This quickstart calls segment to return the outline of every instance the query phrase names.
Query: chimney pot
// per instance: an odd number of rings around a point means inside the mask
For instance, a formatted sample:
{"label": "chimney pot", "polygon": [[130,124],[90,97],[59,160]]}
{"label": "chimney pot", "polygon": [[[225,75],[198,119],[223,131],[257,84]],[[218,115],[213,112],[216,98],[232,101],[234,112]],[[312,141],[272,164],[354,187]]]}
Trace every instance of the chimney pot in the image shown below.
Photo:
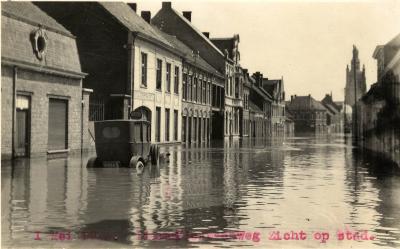
{"label": "chimney pot", "polygon": [[162,8],[170,8],[168,9],[172,8],[171,2],[162,2]]}
{"label": "chimney pot", "polygon": [[137,9],[137,4],[135,3],[128,3],[130,2],[127,3],[130,8],[136,13]]}
{"label": "chimney pot", "polygon": [[150,23],[151,17],[151,12],[149,11],[141,11],[141,17],[148,23]]}
{"label": "chimney pot", "polygon": [[209,32],[203,32],[204,36],[205,35],[208,39],[210,34]]}
{"label": "chimney pot", "polygon": [[191,16],[192,12],[190,11],[183,11],[182,13],[185,18],[190,22],[191,22]]}

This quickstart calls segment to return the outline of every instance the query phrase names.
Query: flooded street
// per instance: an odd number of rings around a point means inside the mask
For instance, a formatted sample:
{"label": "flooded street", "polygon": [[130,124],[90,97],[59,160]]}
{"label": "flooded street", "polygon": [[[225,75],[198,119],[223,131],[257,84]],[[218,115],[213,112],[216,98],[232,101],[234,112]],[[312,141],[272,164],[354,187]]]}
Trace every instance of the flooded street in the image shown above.
{"label": "flooded street", "polygon": [[[400,177],[397,169],[380,170],[380,165],[354,152],[351,145],[346,144],[343,137],[291,137],[285,140],[261,141],[247,140],[227,141],[205,146],[186,147],[182,145],[163,147],[162,151],[170,151],[170,160],[156,165],[147,165],[143,172],[124,168],[86,169],[86,163],[89,157],[71,156],[67,159],[33,159],[2,163],[2,247],[131,247],[135,248],[230,247],[290,248],[299,247],[354,247],[359,248],[382,247],[400,247]],[[368,232],[368,240],[357,241],[337,239],[337,231],[345,230]],[[273,240],[271,235],[277,231],[281,234],[302,231],[308,236],[303,240],[289,239]],[[314,233],[328,233],[330,238],[323,242]],[[232,232],[244,231],[239,237],[231,236]],[[176,235],[173,240],[171,233]]]}

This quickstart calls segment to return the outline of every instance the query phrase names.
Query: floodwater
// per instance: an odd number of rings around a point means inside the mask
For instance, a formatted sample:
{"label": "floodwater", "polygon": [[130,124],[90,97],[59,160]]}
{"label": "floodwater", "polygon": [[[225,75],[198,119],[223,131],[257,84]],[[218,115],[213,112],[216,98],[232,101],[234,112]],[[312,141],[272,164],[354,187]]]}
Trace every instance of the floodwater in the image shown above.
{"label": "floodwater", "polygon": [[[264,248],[304,248],[308,247],[341,248],[357,248],[400,247],[400,179],[398,167],[391,167],[381,160],[375,161],[355,152],[351,145],[346,143],[344,137],[336,136],[301,137],[263,141],[245,140],[226,141],[206,146],[196,146],[188,147],[179,145],[162,148],[171,153],[169,162],[165,161],[157,165],[147,165],[143,172],[122,168],[86,169],[86,163],[90,155],[71,156],[67,159],[37,159],[2,162],[1,182],[2,192],[2,247],[76,247],[97,248],[101,247],[158,248],[212,247],[219,248],[257,247]],[[343,231],[360,232],[356,240],[346,237],[339,241],[337,233]],[[275,240],[278,230],[281,240]]]}

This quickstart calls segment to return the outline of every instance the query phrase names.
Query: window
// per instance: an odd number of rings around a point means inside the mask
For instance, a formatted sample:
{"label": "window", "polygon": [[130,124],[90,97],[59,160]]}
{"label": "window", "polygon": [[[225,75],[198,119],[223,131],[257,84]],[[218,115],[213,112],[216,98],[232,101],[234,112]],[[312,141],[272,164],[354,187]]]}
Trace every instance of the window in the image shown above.
{"label": "window", "polygon": [[202,92],[203,90],[202,94],[203,92],[202,97],[202,101],[205,105],[206,101],[206,88],[207,82],[205,81],[203,81]]}
{"label": "window", "polygon": [[217,105],[216,101],[217,97],[216,99],[217,93],[217,88],[214,84],[212,87],[212,90],[213,96],[211,100],[213,108],[214,107],[218,106]]}
{"label": "window", "polygon": [[187,74],[183,74],[183,94],[182,99],[185,100],[187,99]]}
{"label": "window", "polygon": [[208,94],[209,92],[209,99],[208,104],[212,105],[211,104],[212,100],[212,94],[213,96],[212,89],[212,83],[210,82],[208,83],[209,87],[208,85],[209,90]]}
{"label": "window", "polygon": [[146,87],[147,87],[147,54],[142,52],[141,55],[141,84]]}
{"label": "window", "polygon": [[229,96],[233,96],[233,88],[232,77],[229,77]]}
{"label": "window", "polygon": [[141,123],[137,122],[138,123],[134,123],[134,138],[135,142],[140,142],[142,141],[141,134]]}
{"label": "window", "polygon": [[182,141],[185,142],[186,142],[186,124],[187,118],[188,117],[184,116],[182,118]]}
{"label": "window", "polygon": [[194,79],[192,89],[193,87],[192,100],[195,101],[197,100],[197,78],[195,77]]}
{"label": "window", "polygon": [[156,88],[157,90],[161,90],[162,80],[161,82],[162,76],[162,60],[158,59],[157,60],[156,80]]}
{"label": "window", "polygon": [[148,124],[144,123],[142,125],[142,136],[143,142],[147,142],[149,141],[148,134]]}
{"label": "window", "polygon": [[170,109],[166,108],[165,111],[165,141],[169,141],[169,137],[170,123]]}
{"label": "window", "polygon": [[172,92],[170,91],[171,89],[171,65],[172,64],[168,63],[166,65],[166,92]]}
{"label": "window", "polygon": [[202,84],[203,81],[201,80],[199,81],[197,87],[198,85],[197,94],[197,102],[200,103],[201,103],[201,98]]}
{"label": "window", "polygon": [[173,123],[174,127],[174,140],[177,141],[178,139],[178,110],[174,110],[174,125]]}
{"label": "window", "polygon": [[188,76],[188,89],[187,96],[188,94],[187,100],[190,101],[192,100],[192,77],[190,76]]}
{"label": "window", "polygon": [[179,94],[179,67],[176,66],[175,68],[174,79],[174,92],[175,94]]}
{"label": "window", "polygon": [[235,79],[235,98],[239,98],[239,79],[237,76]]}
{"label": "window", "polygon": [[68,145],[68,101],[61,99],[49,99],[49,105],[48,128],[48,150],[59,150],[66,149]]}
{"label": "window", "polygon": [[160,130],[161,126],[160,128],[161,116],[161,109],[160,107],[156,107],[156,131],[155,136],[156,142],[160,142]]}

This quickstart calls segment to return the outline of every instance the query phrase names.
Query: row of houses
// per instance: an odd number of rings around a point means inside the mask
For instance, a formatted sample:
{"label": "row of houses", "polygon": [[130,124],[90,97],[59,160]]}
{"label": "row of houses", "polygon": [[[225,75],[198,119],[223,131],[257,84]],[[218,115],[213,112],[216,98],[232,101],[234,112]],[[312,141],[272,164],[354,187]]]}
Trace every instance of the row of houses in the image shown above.
{"label": "row of houses", "polygon": [[315,100],[311,95],[305,96],[296,96],[298,95],[291,96],[291,100],[286,102],[286,106],[288,115],[294,122],[294,133],[301,133],[330,134],[342,133],[344,128],[344,114],[343,103],[333,101],[332,94],[326,94],[324,98],[320,101]]}
{"label": "row of houses", "polygon": [[171,2],[163,2],[162,7],[154,17],[147,11],[142,11],[139,16],[136,3],[108,2],[2,2],[2,158],[41,155],[57,155],[90,148],[90,142],[93,136],[93,121],[112,119],[129,119],[132,111],[141,112],[143,117],[152,123],[150,138],[152,142],[160,143],[193,142],[207,142],[213,139],[248,137],[265,137],[285,134],[285,125],[290,123],[285,114],[285,96],[283,78],[276,80],[267,79],[259,72],[252,74],[240,65],[239,34],[221,38],[211,38],[209,33],[199,31],[192,22],[190,10],[180,13],[173,8]]}
{"label": "row of houses", "polygon": [[373,58],[377,60],[377,82],[371,85],[370,89],[358,100],[356,105],[357,111],[355,112],[356,128],[354,132],[357,138],[357,142],[359,146],[382,156],[400,165],[400,34],[399,34],[384,45],[378,45],[373,53]]}

